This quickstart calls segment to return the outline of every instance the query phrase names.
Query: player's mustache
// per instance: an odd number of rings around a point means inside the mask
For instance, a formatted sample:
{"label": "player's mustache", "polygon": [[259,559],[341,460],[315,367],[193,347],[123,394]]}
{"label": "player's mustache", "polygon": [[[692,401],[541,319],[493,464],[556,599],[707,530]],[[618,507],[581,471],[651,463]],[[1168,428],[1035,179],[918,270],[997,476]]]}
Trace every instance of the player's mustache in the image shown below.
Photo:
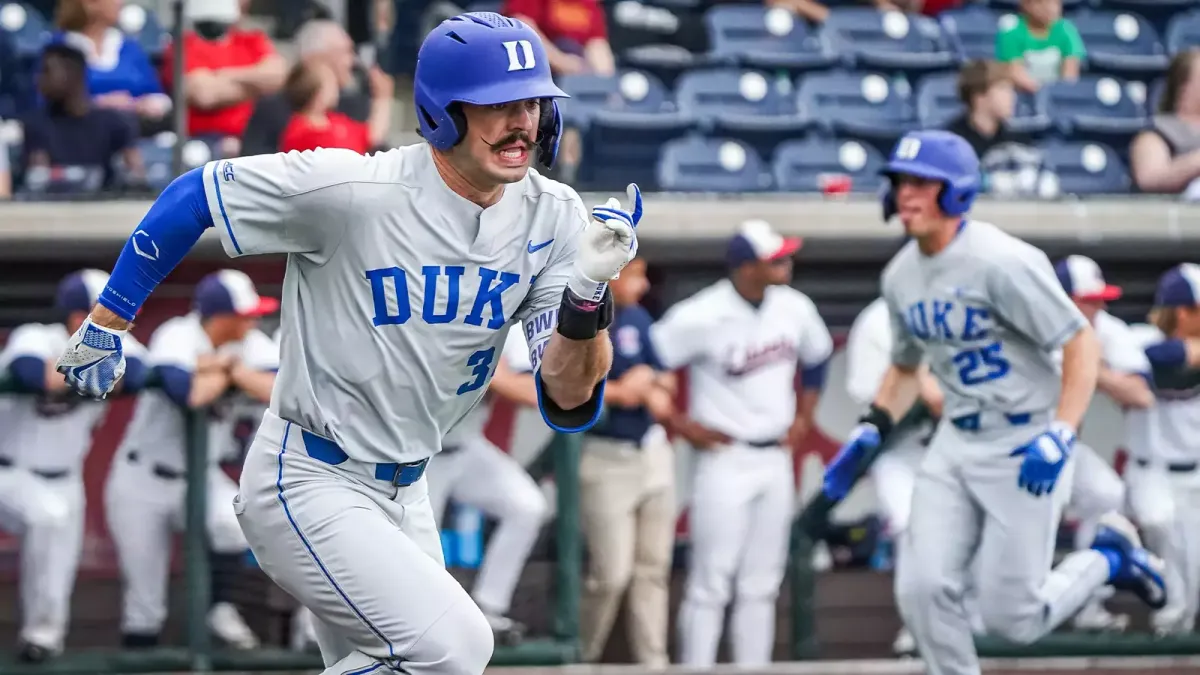
{"label": "player's mustache", "polygon": [[508,134],[498,141],[491,144],[491,149],[497,151],[508,145],[519,141],[522,142],[526,150],[532,149],[533,142],[525,131],[515,131]]}

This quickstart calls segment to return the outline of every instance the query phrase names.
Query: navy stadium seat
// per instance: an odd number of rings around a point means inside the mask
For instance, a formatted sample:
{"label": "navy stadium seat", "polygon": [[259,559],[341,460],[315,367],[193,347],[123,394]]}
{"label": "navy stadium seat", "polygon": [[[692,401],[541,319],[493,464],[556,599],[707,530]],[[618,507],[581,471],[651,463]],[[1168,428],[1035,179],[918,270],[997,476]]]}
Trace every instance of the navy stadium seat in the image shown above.
{"label": "navy stadium seat", "polygon": [[1101,5],[1104,9],[1119,12],[1130,12],[1138,14],[1145,18],[1153,25],[1160,36],[1165,36],[1169,22],[1176,15],[1197,8],[1200,4],[1200,0],[1105,0]]}
{"label": "navy stadium seat", "polygon": [[673,88],[681,74],[691,69],[709,66],[717,61],[707,54],[693,53],[678,45],[664,44],[651,44],[626,49],[618,55],[618,63],[622,66],[652,75],[668,88]]}
{"label": "navy stadium seat", "polygon": [[636,182],[646,190],[653,190],[656,183],[656,162],[663,144],[692,132],[698,127],[692,116],[677,112],[645,113],[622,111],[599,110],[594,113],[584,139],[584,161],[579,170],[579,181],[591,189],[604,190],[621,190],[630,182]]}
{"label": "navy stadium seat", "polygon": [[977,59],[993,59],[995,55],[995,42],[998,29],[999,15],[994,11],[982,5],[971,5],[963,8],[945,11],[938,16],[948,42],[962,60]]}
{"label": "navy stadium seat", "polygon": [[1144,105],[1136,101],[1128,95],[1126,83],[1111,77],[1094,75],[1084,75],[1076,82],[1057,82],[1044,87],[1038,94],[1042,107],[1055,122],[1060,131],[1074,139],[1113,144],[1117,147],[1125,147],[1134,134],[1146,126],[1148,122]]}
{"label": "navy stadium seat", "polygon": [[897,138],[917,124],[915,112],[907,86],[895,87],[886,76],[876,73],[855,71],[811,74],[801,79],[797,86],[797,104],[799,114],[815,121],[828,131],[869,139],[883,152],[889,152]]}
{"label": "navy stadium seat", "polygon": [[1166,46],[1169,53],[1174,54],[1195,47],[1200,47],[1200,10],[1194,10],[1175,15],[1168,23],[1165,38]]}
{"label": "navy stadium seat", "polygon": [[939,73],[922,79],[918,85],[916,95],[917,117],[924,128],[942,128],[964,113],[965,106],[959,99],[957,88],[958,75],[951,73]]}
{"label": "navy stadium seat", "polygon": [[605,77],[593,75],[570,75],[557,77],[557,84],[572,98],[559,100],[559,105],[567,124],[580,127],[586,127],[594,113],[599,110],[609,110],[654,113],[664,110],[669,102],[668,92],[662,83],[653,75],[633,70],[623,70],[613,77]]}
{"label": "navy stadium seat", "polygon": [[1148,79],[1165,71],[1168,61],[1166,50],[1156,29],[1144,18],[1133,13],[1102,11],[1083,11],[1069,17],[1079,30],[1087,52],[1087,64],[1089,72],[1112,75],[1124,78]]}
{"label": "navy stadium seat", "polygon": [[1104,144],[1076,141],[1053,141],[1038,145],[1044,154],[1046,164],[1057,177],[1059,192],[1064,195],[1088,195],[1121,193],[1128,192],[1132,183],[1128,170],[1114,149]]}
{"label": "navy stadium seat", "polygon": [[51,33],[51,26],[41,14],[31,7],[22,3],[0,1],[0,32],[10,44],[18,58],[29,61],[37,57]]}
{"label": "navy stadium seat", "polygon": [[716,60],[756,68],[785,70],[791,73],[832,68],[839,62],[828,41],[818,32],[811,30],[808,23],[782,8],[769,9],[759,5],[717,5],[708,10],[704,17],[709,36],[710,55]]}
{"label": "navy stadium seat", "polygon": [[151,59],[156,60],[161,58],[170,41],[170,34],[163,26],[154,10],[139,5],[127,4],[120,11],[118,25],[127,35],[136,40]]}
{"label": "navy stadium seat", "polygon": [[869,7],[833,8],[823,28],[833,36],[835,47],[852,58],[856,67],[891,72],[902,72],[914,77],[935,70],[945,70],[954,66],[959,58],[950,49],[938,23],[932,18],[892,11],[881,12]]}
{"label": "navy stadium seat", "polygon": [[675,96],[678,109],[696,118],[712,136],[729,137],[748,143],[764,156],[769,155],[780,142],[798,136],[809,126],[809,122],[797,113],[790,82],[783,80],[782,84],[770,74],[752,70],[727,68],[721,69],[693,71],[684,75],[679,81]]}
{"label": "navy stadium seat", "polygon": [[772,161],[772,170],[776,190],[792,192],[822,192],[828,179],[845,176],[850,179],[850,191],[856,193],[876,193],[884,181],[879,173],[885,162],[884,154],[869,144],[849,139],[827,138],[812,136],[804,139],[786,142],[777,149]]}
{"label": "navy stadium seat", "polygon": [[1165,78],[1159,78],[1151,83],[1147,90],[1146,100],[1145,102],[1148,114],[1151,115],[1157,114],[1160,104],[1161,98],[1165,90]]}
{"label": "navy stadium seat", "polygon": [[174,178],[172,169],[173,163],[173,150],[174,134],[169,134],[162,138],[144,138],[139,140],[137,146],[142,156],[146,174],[146,179],[151,188],[158,190],[164,189]]}
{"label": "navy stadium seat", "polygon": [[675,140],[664,144],[657,166],[657,178],[660,189],[670,191],[697,192],[751,192],[771,189],[771,179],[762,159],[752,147],[733,139],[688,137]]}
{"label": "navy stadium seat", "polygon": [[[1003,13],[1012,12],[1016,12],[1019,6],[1020,0],[987,0],[988,5]],[[1064,11],[1068,11],[1088,4],[1088,0],[1062,0],[1061,4]]]}

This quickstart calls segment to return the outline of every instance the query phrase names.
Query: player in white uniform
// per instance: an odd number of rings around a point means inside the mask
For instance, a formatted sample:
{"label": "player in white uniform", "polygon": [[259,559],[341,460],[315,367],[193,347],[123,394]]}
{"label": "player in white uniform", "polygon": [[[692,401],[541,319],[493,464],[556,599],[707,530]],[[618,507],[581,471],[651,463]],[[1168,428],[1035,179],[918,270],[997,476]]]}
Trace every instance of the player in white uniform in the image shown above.
{"label": "player in white uniform", "polygon": [[[258,373],[240,362],[242,342],[261,316],[277,311],[278,300],[259,296],[248,276],[239,271],[225,270],[207,275],[195,287],[194,312],[165,321],[152,335],[147,363],[162,385],[140,393],[132,419],[114,456],[105,491],[107,521],[122,573],[124,591],[121,629],[124,647],[157,646],[167,611],[167,589],[173,534],[184,526],[186,483],[186,408],[202,408],[216,405],[232,387],[259,398],[264,394]],[[248,547],[230,504],[237,487],[219,467],[218,457],[210,457],[208,473],[208,528],[215,570],[214,604],[208,616],[211,631],[231,646],[249,649],[259,644],[223,589]],[[232,433],[232,427],[213,407],[212,431],[221,436]]]}
{"label": "player in white uniform", "polygon": [[520,320],[527,337],[543,416],[557,430],[582,431],[600,414],[612,346],[605,332],[613,311],[607,284],[636,253],[635,227],[642,215],[641,195],[631,184],[628,212],[614,198],[588,212],[574,190],[530,170],[532,159],[551,165],[563,124],[554,99],[565,95],[554,83],[536,30],[495,13],[469,13],[447,20],[426,36],[418,56],[413,92],[424,143],[368,156],[334,149],[214,161],[173,181],[134,231],[94,312],[58,362],[74,387],[89,395],[103,396],[122,367],[120,340],[139,305],[209,227],[215,227],[229,255],[288,253],[283,289],[281,365],[271,403],[247,455],[234,508],[261,569],[314,614],[327,675],[350,672],[479,675],[491,658],[494,638],[489,623],[461,585],[447,572],[423,474],[428,458],[439,451],[443,436],[480,402],[511,324]]}
{"label": "player in white uniform", "polygon": [[[748,221],[730,241],[727,256],[729,276],[675,305],[650,329],[652,344],[664,369],[689,368],[689,411],[675,428],[697,451],[689,519],[691,550],[689,574],[679,620],[681,664],[691,667],[709,667],[715,662],[727,605],[732,601],[731,648],[733,661],[744,666],[770,663],[774,646],[775,602],[786,565],[795,489],[792,449],[809,430],[832,348],[831,336],[811,299],[791,286],[792,258],[801,241],[780,237],[764,221]],[[797,396],[795,384],[799,368],[803,368],[803,392]]]}
{"label": "player in white uniform", "polygon": [[1159,635],[1191,633],[1200,603],[1200,531],[1195,524],[1200,515],[1200,337],[1200,266],[1186,262],[1168,271],[1159,280],[1149,326],[1143,326],[1137,335],[1151,364],[1156,404],[1149,408],[1128,413],[1130,461],[1125,471],[1132,513],[1144,530],[1148,543],[1167,560],[1171,586],[1167,606],[1152,617],[1152,626]]}
{"label": "player in white uniform", "polygon": [[[24,394],[3,396],[6,411],[0,441],[0,525],[21,536],[20,589],[22,623],[17,657],[24,662],[41,662],[61,652],[68,627],[70,603],[84,537],[86,508],[82,470],[95,427],[103,420],[108,405],[83,400],[68,390],[65,379],[52,366],[72,333],[80,327],[108,280],[108,273],[90,268],[64,277],[57,288],[55,309],[62,317],[63,323],[22,325],[13,330],[0,356],[0,375],[6,371]],[[144,379],[144,355],[140,346],[131,339],[128,345],[129,364],[122,387],[127,392],[136,390]]]}
{"label": "player in white uniform", "polygon": [[526,628],[506,616],[521,573],[536,541],[549,509],[546,499],[537,484],[516,459],[490,442],[483,433],[492,411],[487,399],[502,397],[524,406],[537,408],[537,395],[524,332],[516,325],[509,331],[483,403],[471,411],[444,439],[441,452],[431,457],[428,468],[429,499],[440,530],[449,500],[477,508],[499,521],[491,536],[471,594],[487,618],[498,639],[510,645],[520,640]]}
{"label": "player in white uniform", "polygon": [[[943,415],[917,478],[906,537],[901,540],[896,579],[897,602],[932,675],[978,675],[980,668],[962,598],[968,564],[977,556],[980,607],[987,632],[1020,643],[1032,643],[1075,614],[1102,586],[1110,583],[1133,591],[1153,606],[1165,601],[1160,562],[1142,549],[1133,525],[1116,514],[1106,516],[1090,550],[1073,552],[1051,570],[1060,511],[1069,487],[1075,433],[1093,395],[1101,351],[1090,327],[1059,285],[1046,255],[987,223],[965,219],[979,187],[979,160],[963,138],[945,131],[920,131],[901,138],[884,170],[892,185],[884,200],[884,219],[898,215],[911,239],[886,267],[881,280],[896,336],[891,365],[874,403],[827,470],[823,489],[836,500],[848,492],[860,459],[882,443],[919,394],[918,368],[926,361],[944,394]],[[1056,351],[1062,348],[1062,365],[1056,363]]]}
{"label": "player in white uniform", "polygon": [[[1105,311],[1106,303],[1118,299],[1122,292],[1120,288],[1107,283],[1095,261],[1081,255],[1071,255],[1055,264],[1055,271],[1064,289],[1092,327],[1100,344],[1102,357],[1096,388],[1124,409],[1146,409],[1155,402],[1148,381],[1150,367],[1144,353],[1124,322]],[[1085,549],[1091,546],[1101,519],[1107,513],[1124,509],[1126,501],[1124,484],[1113,467],[1086,444],[1077,442],[1075,452],[1075,467],[1067,511],[1078,520],[1075,543],[1077,549]],[[1080,630],[1126,630],[1129,616],[1110,614],[1102,603],[1112,592],[1106,587],[1073,618],[1073,625]]]}

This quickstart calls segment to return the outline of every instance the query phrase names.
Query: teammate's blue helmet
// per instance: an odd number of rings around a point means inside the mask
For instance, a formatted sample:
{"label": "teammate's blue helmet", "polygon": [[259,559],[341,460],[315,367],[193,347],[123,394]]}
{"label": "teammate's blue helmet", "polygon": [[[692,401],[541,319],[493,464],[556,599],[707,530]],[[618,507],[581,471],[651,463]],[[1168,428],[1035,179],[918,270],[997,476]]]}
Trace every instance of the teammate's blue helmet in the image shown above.
{"label": "teammate's blue helmet", "polygon": [[525,23],[491,12],[473,12],[459,15],[442,22],[425,38],[419,51],[414,80],[414,99],[421,134],[435,149],[448,150],[460,142],[466,131],[466,122],[458,104],[493,105],[528,99],[544,99],[536,138],[540,161],[550,169],[556,157],[562,129],[562,118],[554,99],[568,97],[553,81],[545,49],[538,34]]}
{"label": "teammate's blue helmet", "polygon": [[[969,211],[979,191],[980,185],[980,161],[972,146],[963,138],[951,132],[940,130],[924,130],[910,133],[901,138],[895,147],[888,162],[880,172],[891,180],[900,175],[907,175],[939,181],[944,185],[938,200],[939,208],[948,216],[961,216]],[[888,187],[883,197],[884,219],[889,220],[896,212],[894,180]]]}

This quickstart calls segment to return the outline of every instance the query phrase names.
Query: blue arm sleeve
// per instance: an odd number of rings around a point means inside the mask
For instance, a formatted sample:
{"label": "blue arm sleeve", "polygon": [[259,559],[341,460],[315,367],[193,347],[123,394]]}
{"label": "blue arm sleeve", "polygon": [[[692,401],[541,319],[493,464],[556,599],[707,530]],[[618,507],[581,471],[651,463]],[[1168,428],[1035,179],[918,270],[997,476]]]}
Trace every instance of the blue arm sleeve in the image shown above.
{"label": "blue arm sleeve", "polygon": [[24,356],[14,359],[10,364],[8,370],[21,386],[28,391],[41,392],[45,390],[46,368],[44,359],[33,356]]}
{"label": "blue arm sleeve", "polygon": [[1185,365],[1187,361],[1186,347],[1182,340],[1170,339],[1147,347],[1144,351],[1151,364],[1158,367],[1173,368]]}
{"label": "blue arm sleeve", "polygon": [[191,170],[175,179],[157,199],[125,245],[112,272],[107,286],[100,295],[99,303],[123,318],[132,321],[150,293],[178,264],[199,239],[205,229],[214,225],[205,194],[201,167]]}
{"label": "blue arm sleeve", "polygon": [[826,378],[828,366],[828,360],[801,369],[801,387],[805,390],[819,390],[823,388]]}
{"label": "blue arm sleeve", "polygon": [[175,366],[158,366],[153,369],[160,380],[162,390],[173,402],[183,407],[188,406],[192,381],[192,373],[182,368]]}
{"label": "blue arm sleeve", "polygon": [[122,384],[122,390],[126,393],[131,393],[139,391],[143,389],[148,375],[148,370],[144,362],[138,358],[126,358],[126,369]]}

